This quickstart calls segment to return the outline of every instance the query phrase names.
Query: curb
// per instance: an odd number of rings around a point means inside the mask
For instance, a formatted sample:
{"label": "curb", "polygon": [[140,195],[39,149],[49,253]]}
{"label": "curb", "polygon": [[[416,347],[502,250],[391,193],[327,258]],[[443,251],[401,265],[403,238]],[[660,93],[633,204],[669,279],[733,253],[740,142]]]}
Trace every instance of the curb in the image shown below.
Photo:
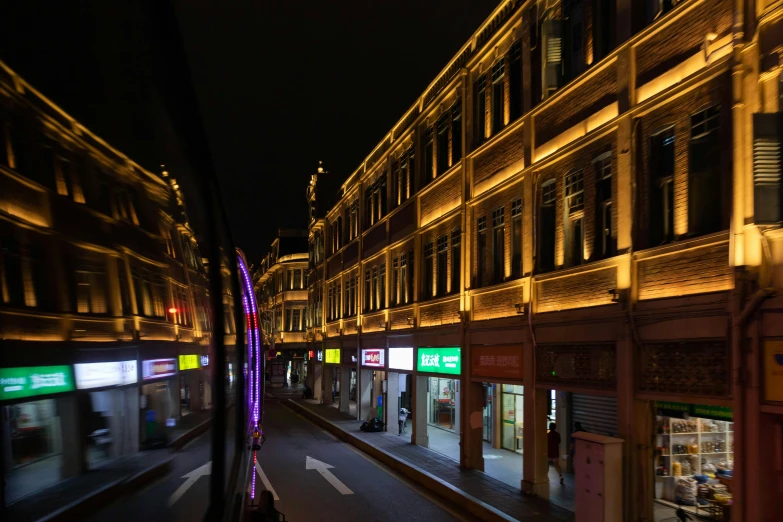
{"label": "curb", "polygon": [[118,495],[126,495],[138,489],[169,471],[173,457],[170,457],[129,477],[117,480],[81,498],[74,501],[52,513],[40,518],[37,522],[50,522],[83,519],[114,501]]}
{"label": "curb", "polygon": [[333,424],[325,418],[289,399],[279,402],[291,410],[302,415],[329,432],[341,440],[354,446],[404,477],[431,491],[440,497],[461,508],[484,521],[511,522],[519,522],[515,518],[476,498],[424,470],[397,458],[385,451],[375,447]]}
{"label": "curb", "polygon": [[203,421],[191,429],[169,443],[167,447],[176,452],[180,450],[188,443],[207,431],[212,421],[210,418]]}

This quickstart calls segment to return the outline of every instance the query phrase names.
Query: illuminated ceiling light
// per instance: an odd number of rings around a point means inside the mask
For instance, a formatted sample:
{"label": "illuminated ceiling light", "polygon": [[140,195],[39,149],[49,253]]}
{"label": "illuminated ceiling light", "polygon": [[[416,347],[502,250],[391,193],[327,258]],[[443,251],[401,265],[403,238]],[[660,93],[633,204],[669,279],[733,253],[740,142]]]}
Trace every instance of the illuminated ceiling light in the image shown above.
{"label": "illuminated ceiling light", "polygon": [[170,307],[168,310],[168,311],[170,314],[174,314],[177,313],[177,308],[173,307]]}

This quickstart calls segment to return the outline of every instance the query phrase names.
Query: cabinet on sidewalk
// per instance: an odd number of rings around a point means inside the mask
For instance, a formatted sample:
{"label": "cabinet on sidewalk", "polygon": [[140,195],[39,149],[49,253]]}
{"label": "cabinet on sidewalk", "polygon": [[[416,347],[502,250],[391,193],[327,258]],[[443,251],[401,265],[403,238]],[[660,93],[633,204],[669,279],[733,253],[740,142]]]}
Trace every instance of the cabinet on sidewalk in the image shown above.
{"label": "cabinet on sidewalk", "polygon": [[622,522],[622,439],[582,432],[577,432],[573,434],[575,441],[575,502],[576,522]]}

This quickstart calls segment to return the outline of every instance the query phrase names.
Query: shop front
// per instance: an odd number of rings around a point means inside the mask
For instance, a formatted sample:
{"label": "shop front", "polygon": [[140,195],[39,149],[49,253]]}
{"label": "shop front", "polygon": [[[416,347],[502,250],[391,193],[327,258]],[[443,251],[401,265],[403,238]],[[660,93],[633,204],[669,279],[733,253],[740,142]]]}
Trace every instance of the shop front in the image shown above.
{"label": "shop front", "polygon": [[[429,447],[446,455],[459,459],[460,394],[461,374],[461,349],[457,347],[424,347],[417,350],[417,375],[426,379],[426,385],[419,388],[418,394],[426,394],[426,416],[423,423],[418,425],[425,429],[417,429],[417,437],[422,436],[422,430],[426,433]],[[420,420],[420,414],[416,415],[416,422]]]}
{"label": "shop front", "polygon": [[139,369],[136,360],[118,361],[80,363],[74,365],[76,388],[81,392],[79,396],[80,410],[83,427],[82,432],[86,434],[85,445],[86,460],[88,469],[94,469],[115,458],[139,452],[139,410],[140,398],[138,386],[138,377]]}
{"label": "shop front", "polygon": [[165,446],[168,428],[175,426],[179,422],[180,416],[178,397],[179,392],[178,377],[178,360],[174,358],[143,360],[141,364],[142,375],[141,396],[142,425],[141,432],[141,442],[146,447],[152,447]]}
{"label": "shop front", "polygon": [[209,383],[209,379],[204,376],[203,368],[209,368],[209,356],[197,354],[179,354],[178,358],[180,409],[180,413],[183,417],[195,412],[207,409],[211,406],[211,391]]}
{"label": "shop front", "polygon": [[655,498],[658,503],[671,507],[682,506],[686,511],[708,518],[728,520],[731,501],[731,483],[734,465],[734,436],[732,411],[731,407],[674,402],[656,401],[654,405],[656,414],[655,489]]}
{"label": "shop front", "polygon": [[522,453],[524,397],[522,355],[522,346],[517,344],[499,345],[479,345],[473,344],[471,354],[471,381],[482,382],[484,393],[483,424],[482,439],[494,447]]}
{"label": "shop front", "polygon": [[80,473],[78,442],[78,415],[74,396],[75,384],[70,366],[40,366],[34,367],[0,368],[0,403],[2,407],[2,419],[0,441],[2,467],[0,471],[5,475],[5,503],[10,504],[22,497],[50,486],[69,476]]}
{"label": "shop front", "polygon": [[341,348],[328,348],[323,351],[323,366],[322,370],[323,390],[323,394],[322,403],[331,406],[338,407],[339,403],[340,383],[339,378],[340,372],[341,352]]}
{"label": "shop front", "polygon": [[413,347],[389,347],[387,382],[388,411],[387,418],[387,430],[394,434],[410,436],[413,432],[414,417],[413,382],[414,352]]}
{"label": "shop front", "polygon": [[[360,418],[366,420],[378,416],[378,406],[383,408],[385,403],[383,382],[385,378],[386,348],[361,349],[360,355],[359,396]],[[382,416],[387,425],[387,431],[392,428],[387,420]]]}

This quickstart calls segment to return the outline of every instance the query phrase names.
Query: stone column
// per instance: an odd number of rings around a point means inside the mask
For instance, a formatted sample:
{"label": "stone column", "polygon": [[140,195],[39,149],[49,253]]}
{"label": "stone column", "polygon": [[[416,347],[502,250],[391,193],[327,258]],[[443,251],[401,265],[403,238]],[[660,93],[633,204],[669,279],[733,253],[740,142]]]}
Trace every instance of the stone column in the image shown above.
{"label": "stone column", "polygon": [[414,430],[412,435],[413,443],[427,448],[429,444],[427,416],[427,392],[428,386],[427,377],[418,375],[415,375],[413,381],[414,392],[413,403]]}
{"label": "stone column", "polygon": [[547,451],[547,416],[549,404],[546,390],[536,390],[535,385],[534,345],[526,341],[523,345],[524,390],[523,463],[523,477],[521,487],[523,492],[549,499],[549,489]]}
{"label": "stone column", "polygon": [[350,379],[350,372],[351,368],[347,366],[340,367],[340,384],[339,407],[339,411],[345,413],[349,413]]}
{"label": "stone column", "polygon": [[359,402],[358,406],[359,420],[367,420],[374,417],[372,399],[373,395],[372,390],[373,383],[372,370],[362,369],[359,375]]}
{"label": "stone column", "polygon": [[[484,471],[483,446],[483,408],[484,404],[483,395],[483,385],[479,382],[468,382],[462,381],[456,401],[458,413],[462,408],[463,416],[457,418],[457,423],[461,431],[461,466]],[[465,405],[460,409],[461,403]]]}
{"label": "stone column", "polygon": [[321,400],[324,395],[322,387],[323,387],[322,369],[323,367],[321,363],[310,361],[310,373],[309,377],[312,383],[311,387],[313,391],[313,399],[317,400]]}
{"label": "stone column", "polygon": [[60,429],[62,440],[62,454],[61,477],[65,478],[77,475],[84,471],[84,441],[81,436],[81,428],[80,424],[84,421],[80,418],[77,397],[72,395],[68,397],[64,397],[56,399],[58,412],[60,419]]}
{"label": "stone column", "polygon": [[333,390],[334,366],[325,364],[322,367],[322,380],[323,384],[322,389],[323,391],[321,401],[322,404],[329,405],[333,403]]}

